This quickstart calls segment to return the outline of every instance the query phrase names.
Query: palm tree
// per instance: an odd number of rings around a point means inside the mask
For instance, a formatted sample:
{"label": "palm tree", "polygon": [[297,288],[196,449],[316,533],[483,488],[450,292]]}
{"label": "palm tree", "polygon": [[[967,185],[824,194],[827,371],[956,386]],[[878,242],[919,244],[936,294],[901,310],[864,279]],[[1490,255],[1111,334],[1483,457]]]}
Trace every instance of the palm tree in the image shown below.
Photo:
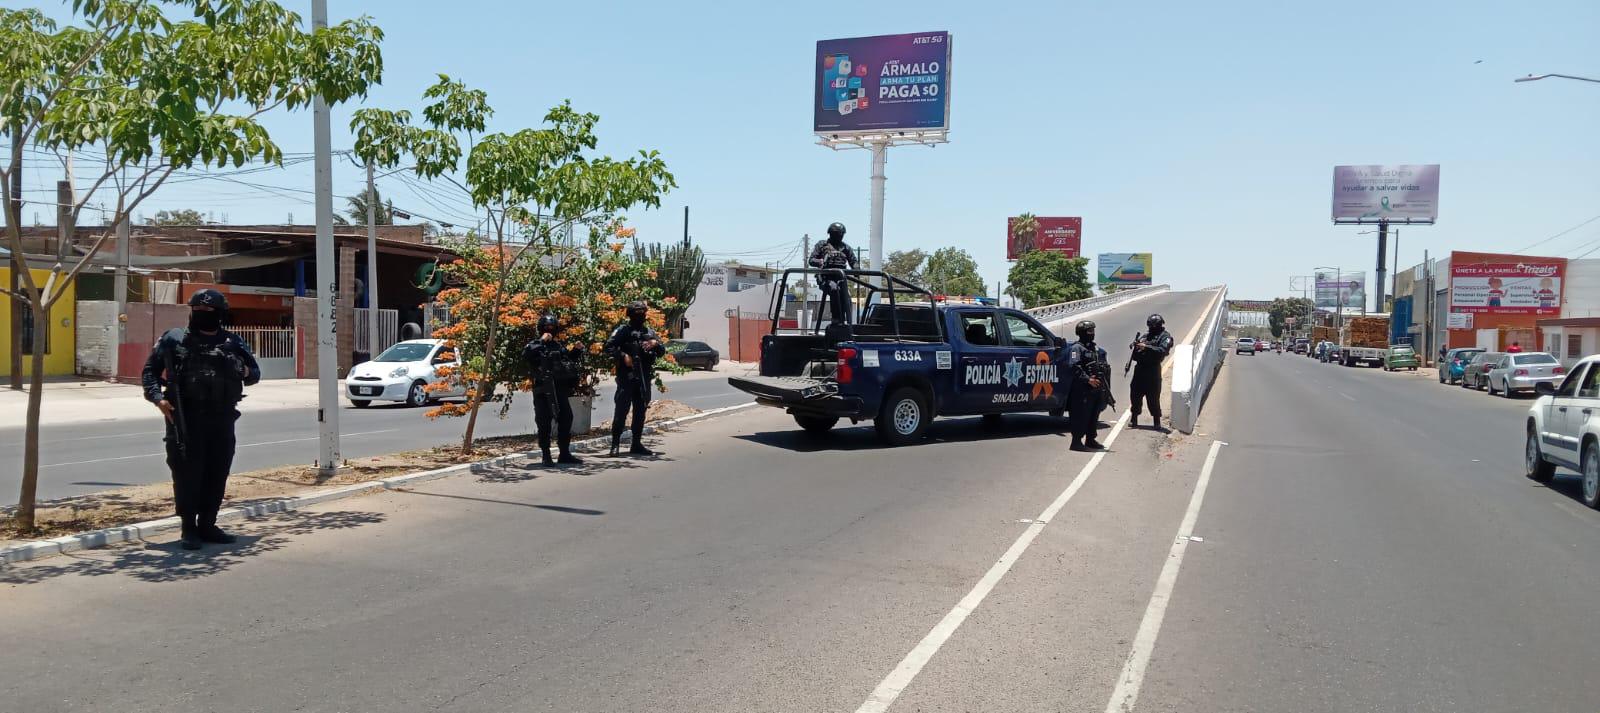
{"label": "palm tree", "polygon": [[[367,224],[367,199],[365,190],[347,198],[348,209],[346,213],[350,224],[363,225]],[[393,209],[392,202],[384,202],[378,191],[374,188],[373,195],[376,200],[374,215],[374,224],[379,225],[393,225]]]}
{"label": "palm tree", "polygon": [[1032,213],[1024,212],[1013,222],[1011,239],[1012,243],[1011,253],[1019,258],[1025,253],[1034,248],[1039,225],[1036,217]]}

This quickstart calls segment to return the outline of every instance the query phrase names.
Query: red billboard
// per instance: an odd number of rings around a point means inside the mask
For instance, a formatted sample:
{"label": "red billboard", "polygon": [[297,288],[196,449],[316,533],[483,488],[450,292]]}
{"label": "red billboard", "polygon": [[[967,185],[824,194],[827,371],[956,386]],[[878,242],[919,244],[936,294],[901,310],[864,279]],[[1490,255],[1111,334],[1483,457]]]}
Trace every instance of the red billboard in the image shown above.
{"label": "red billboard", "polygon": [[1081,217],[1044,217],[1035,217],[1038,228],[1028,246],[1028,236],[1017,236],[1015,229],[1017,218],[1013,217],[1007,219],[1007,260],[1014,260],[1030,249],[1044,250],[1062,253],[1069,257],[1078,257],[1081,253],[1081,237],[1082,221]]}
{"label": "red billboard", "polygon": [[1520,255],[1464,252],[1452,252],[1450,267],[1451,312],[1460,313],[1493,314],[1560,315],[1563,298],[1564,274],[1567,262],[1565,258],[1524,256]]}

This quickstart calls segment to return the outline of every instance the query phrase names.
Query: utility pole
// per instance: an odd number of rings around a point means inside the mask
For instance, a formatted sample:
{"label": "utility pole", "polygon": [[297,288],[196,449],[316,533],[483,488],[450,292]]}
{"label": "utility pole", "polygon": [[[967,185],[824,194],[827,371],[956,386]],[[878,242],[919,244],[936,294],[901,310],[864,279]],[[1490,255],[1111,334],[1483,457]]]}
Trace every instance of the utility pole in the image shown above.
{"label": "utility pole", "polygon": [[[319,477],[330,477],[338,472],[340,464],[338,419],[339,409],[335,320],[337,304],[335,299],[337,274],[332,219],[332,183],[331,132],[329,106],[320,94],[313,97],[316,235],[315,259],[316,263],[317,335],[319,450],[317,465]],[[312,0],[312,24],[314,31],[327,28],[327,0]]]}
{"label": "utility pole", "polygon": [[1433,318],[1434,308],[1433,301],[1435,297],[1433,285],[1433,274],[1428,252],[1425,248],[1424,255],[1424,286],[1425,292],[1424,306],[1425,310],[1423,322],[1425,359],[1434,359],[1437,367],[1438,365],[1434,355],[1437,350],[1434,344]]}
{"label": "utility pole", "polygon": [[[12,332],[9,348],[10,368],[10,388],[19,392],[23,389],[21,365],[21,353],[20,326],[25,318],[22,302],[13,296],[8,299],[10,307],[10,321]],[[8,281],[10,290],[13,295],[22,293],[20,272],[28,268],[24,254],[19,252],[12,255],[12,262]],[[11,175],[10,198],[13,205],[13,214],[19,222],[23,205],[22,194],[22,169],[20,165]]]}
{"label": "utility pole", "polygon": [[689,225],[689,206],[685,205],[684,208],[683,244],[686,249],[690,244]]}
{"label": "utility pole", "polygon": [[376,358],[380,350],[378,284],[376,229],[376,193],[374,183],[374,165],[368,160],[366,168],[367,194],[366,201],[367,223],[367,270],[366,291],[367,295],[368,331],[367,347],[369,360]]}
{"label": "utility pole", "polygon": [[1392,257],[1393,270],[1392,271],[1390,291],[1391,299],[1398,299],[1398,269],[1400,242],[1400,230],[1397,226],[1394,231],[1395,242],[1394,253]]}
{"label": "utility pole", "polygon": [[120,347],[126,342],[127,285],[131,232],[131,216],[124,215],[122,220],[116,224],[116,263],[114,281],[114,290],[116,306],[116,330],[117,336],[112,354],[112,369],[111,380],[116,381],[120,373]]}

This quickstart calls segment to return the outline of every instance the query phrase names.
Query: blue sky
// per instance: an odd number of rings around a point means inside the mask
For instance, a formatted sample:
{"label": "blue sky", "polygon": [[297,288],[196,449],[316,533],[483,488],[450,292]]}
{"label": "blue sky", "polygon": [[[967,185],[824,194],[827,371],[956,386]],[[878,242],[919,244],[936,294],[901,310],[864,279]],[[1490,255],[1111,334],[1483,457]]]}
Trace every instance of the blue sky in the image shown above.
{"label": "blue sky", "polygon": [[[1402,231],[1401,266],[1418,263],[1424,250],[1517,250],[1600,214],[1600,85],[1558,80],[1513,85],[1513,77],[1548,72],[1600,76],[1599,4],[1591,1],[1354,3],[1246,2],[863,3],[846,5],[669,3],[355,2],[330,0],[335,20],[365,7],[385,30],[386,79],[367,104],[416,110],[421,90],[441,71],[489,92],[495,131],[535,126],[547,108],[564,99],[600,116],[601,150],[618,156],[647,147],[660,150],[680,183],[659,210],[632,215],[642,240],[671,240],[681,235],[682,205],[692,206],[691,233],[708,252],[758,263],[794,259],[802,233],[818,236],[834,219],[848,224],[852,241],[864,249],[868,232],[870,156],[818,147],[810,131],[812,54],[818,39],[940,30],[953,33],[951,143],[937,148],[898,147],[889,153],[885,250],[952,245],[971,251],[991,285],[1004,275],[1004,217],[1021,212],[1084,217],[1084,253],[1152,251],[1155,279],[1183,289],[1228,282],[1238,298],[1289,295],[1288,278],[1321,265],[1373,271],[1374,238],[1328,223],[1332,165],[1356,163],[1440,163],[1440,223]],[[213,180],[176,185],[152,199],[147,209],[193,207],[241,222],[310,221],[309,163],[249,178],[289,189],[276,195]],[[286,152],[311,150],[310,112],[272,117],[268,125]],[[1600,245],[1599,220],[1532,251],[1574,257]],[[393,178],[381,186],[397,204],[429,215],[441,213]],[[360,191],[361,170],[344,161],[336,166],[336,194]],[[439,185],[429,197],[457,213],[472,212],[458,192]],[[335,113],[335,148],[349,148],[348,105]],[[51,178],[40,170],[27,187],[43,189]],[[309,1],[286,3],[309,15]]]}

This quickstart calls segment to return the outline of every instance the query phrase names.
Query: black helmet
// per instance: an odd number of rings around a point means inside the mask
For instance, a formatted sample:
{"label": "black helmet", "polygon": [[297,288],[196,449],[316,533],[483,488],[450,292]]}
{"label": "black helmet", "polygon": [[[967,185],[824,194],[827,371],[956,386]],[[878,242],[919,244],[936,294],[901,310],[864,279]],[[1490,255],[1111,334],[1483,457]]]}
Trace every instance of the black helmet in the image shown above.
{"label": "black helmet", "polygon": [[540,335],[545,333],[558,334],[560,330],[560,322],[557,316],[549,313],[545,313],[538,319],[537,330]]}
{"label": "black helmet", "polygon": [[628,305],[625,312],[630,319],[637,317],[642,318],[648,314],[648,306],[644,300],[635,300]]}
{"label": "black helmet", "polygon": [[1150,315],[1147,319],[1147,327],[1153,329],[1160,328],[1164,328],[1164,318],[1158,313]]}
{"label": "black helmet", "polygon": [[224,312],[228,310],[228,304],[225,295],[217,290],[208,288],[200,290],[192,295],[188,303],[190,307],[205,306],[217,312]]}
{"label": "black helmet", "polygon": [[1091,320],[1081,320],[1075,327],[1075,332],[1080,341],[1087,340],[1092,342],[1096,328],[1095,323]]}
{"label": "black helmet", "polygon": [[834,238],[836,237],[842,239],[846,232],[845,226],[839,222],[834,222],[827,228],[827,232],[830,238]]}

